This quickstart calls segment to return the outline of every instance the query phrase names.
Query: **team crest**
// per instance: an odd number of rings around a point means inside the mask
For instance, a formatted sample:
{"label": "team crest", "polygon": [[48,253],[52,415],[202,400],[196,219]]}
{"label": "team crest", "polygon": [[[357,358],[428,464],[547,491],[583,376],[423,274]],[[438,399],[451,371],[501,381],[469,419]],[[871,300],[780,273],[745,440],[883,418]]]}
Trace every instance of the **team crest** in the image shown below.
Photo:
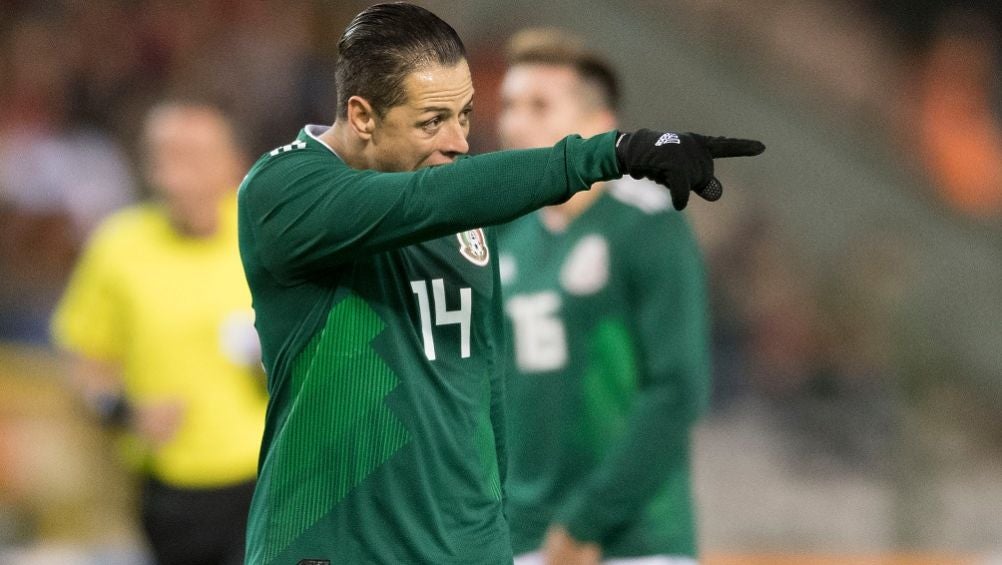
{"label": "team crest", "polygon": [[483,229],[479,228],[456,234],[460,244],[460,253],[469,261],[478,266],[484,266],[488,264],[489,260],[489,251]]}

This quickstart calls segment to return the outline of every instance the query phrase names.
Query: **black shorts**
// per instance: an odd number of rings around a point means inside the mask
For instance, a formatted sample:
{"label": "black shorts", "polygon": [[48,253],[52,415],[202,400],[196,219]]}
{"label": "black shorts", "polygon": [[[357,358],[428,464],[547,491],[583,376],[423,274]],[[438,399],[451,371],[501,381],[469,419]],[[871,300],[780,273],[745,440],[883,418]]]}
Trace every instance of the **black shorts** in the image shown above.
{"label": "black shorts", "polygon": [[143,486],[141,500],[141,519],[144,530],[158,565],[242,565],[244,560],[244,544],[248,513],[254,489],[254,481],[226,487],[206,489],[189,489],[173,487],[150,478]]}

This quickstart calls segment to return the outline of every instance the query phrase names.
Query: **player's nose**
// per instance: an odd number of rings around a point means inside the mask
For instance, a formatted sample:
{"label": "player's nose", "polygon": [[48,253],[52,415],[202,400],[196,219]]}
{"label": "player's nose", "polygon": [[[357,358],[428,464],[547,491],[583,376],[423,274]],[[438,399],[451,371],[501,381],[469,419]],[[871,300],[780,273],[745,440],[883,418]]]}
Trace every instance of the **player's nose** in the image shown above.
{"label": "player's nose", "polygon": [[457,121],[452,121],[446,127],[442,134],[442,144],[440,148],[441,152],[453,157],[468,153],[469,149],[469,145],[467,139],[467,130]]}

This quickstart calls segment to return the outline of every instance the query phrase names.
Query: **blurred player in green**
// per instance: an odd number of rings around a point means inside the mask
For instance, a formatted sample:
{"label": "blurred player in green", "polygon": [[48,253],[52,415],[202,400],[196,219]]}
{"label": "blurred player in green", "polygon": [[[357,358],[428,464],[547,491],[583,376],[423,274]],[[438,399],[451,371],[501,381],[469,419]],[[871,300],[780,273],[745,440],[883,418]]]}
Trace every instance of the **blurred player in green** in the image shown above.
{"label": "blurred player in green", "polygon": [[[690,489],[690,429],[706,406],[709,392],[707,303],[701,255],[684,215],[673,210],[668,193],[651,182],[623,179],[598,184],[560,205],[548,207],[512,223],[501,233],[499,259],[506,311],[513,337],[514,371],[509,386],[509,442],[508,512],[516,564],[568,565],[594,563],[695,564],[696,528]],[[613,69],[572,37],[556,30],[527,30],[513,37],[509,47],[509,68],[503,82],[499,134],[505,148],[545,147],[571,133],[588,136],[615,128],[619,90]]]}
{"label": "blurred player in green", "polygon": [[759,154],[764,149],[759,142],[646,130],[600,133],[587,140],[570,135],[549,148],[465,157],[474,93],[464,48],[454,29],[433,14],[409,3],[373,5],[356,16],[340,38],[336,69],[337,113],[333,126],[307,125],[292,142],[263,155],[253,166],[239,189],[240,251],[253,298],[270,396],[257,485],[248,524],[248,564],[499,564],[513,561],[504,510],[506,349],[493,233],[484,227],[505,222],[626,173],[660,178],[681,207],[692,190],[699,193],[712,184],[713,157]]}
{"label": "blurred player in green", "polygon": [[215,107],[193,102],[167,102],[152,108],[144,125],[145,170],[158,200],[115,213],[100,226],[88,244],[52,321],[55,342],[73,355],[75,380],[85,400],[103,422],[127,432],[130,459],[142,476],[141,521],[158,565],[236,565],[243,561],[247,510],[252,496],[267,399],[260,369],[260,347],[254,330],[250,295],[238,257],[236,187],[246,164],[228,120]]}

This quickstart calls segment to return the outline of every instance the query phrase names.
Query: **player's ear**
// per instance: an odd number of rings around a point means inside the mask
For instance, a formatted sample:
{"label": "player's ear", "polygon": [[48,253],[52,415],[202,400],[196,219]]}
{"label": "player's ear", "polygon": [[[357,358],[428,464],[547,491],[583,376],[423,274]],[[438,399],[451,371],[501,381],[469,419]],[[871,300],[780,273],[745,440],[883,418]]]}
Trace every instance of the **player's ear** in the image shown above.
{"label": "player's ear", "polygon": [[371,104],[365,99],[356,95],[350,97],[347,103],[347,120],[353,131],[362,139],[367,141],[371,138],[376,126],[376,114]]}

